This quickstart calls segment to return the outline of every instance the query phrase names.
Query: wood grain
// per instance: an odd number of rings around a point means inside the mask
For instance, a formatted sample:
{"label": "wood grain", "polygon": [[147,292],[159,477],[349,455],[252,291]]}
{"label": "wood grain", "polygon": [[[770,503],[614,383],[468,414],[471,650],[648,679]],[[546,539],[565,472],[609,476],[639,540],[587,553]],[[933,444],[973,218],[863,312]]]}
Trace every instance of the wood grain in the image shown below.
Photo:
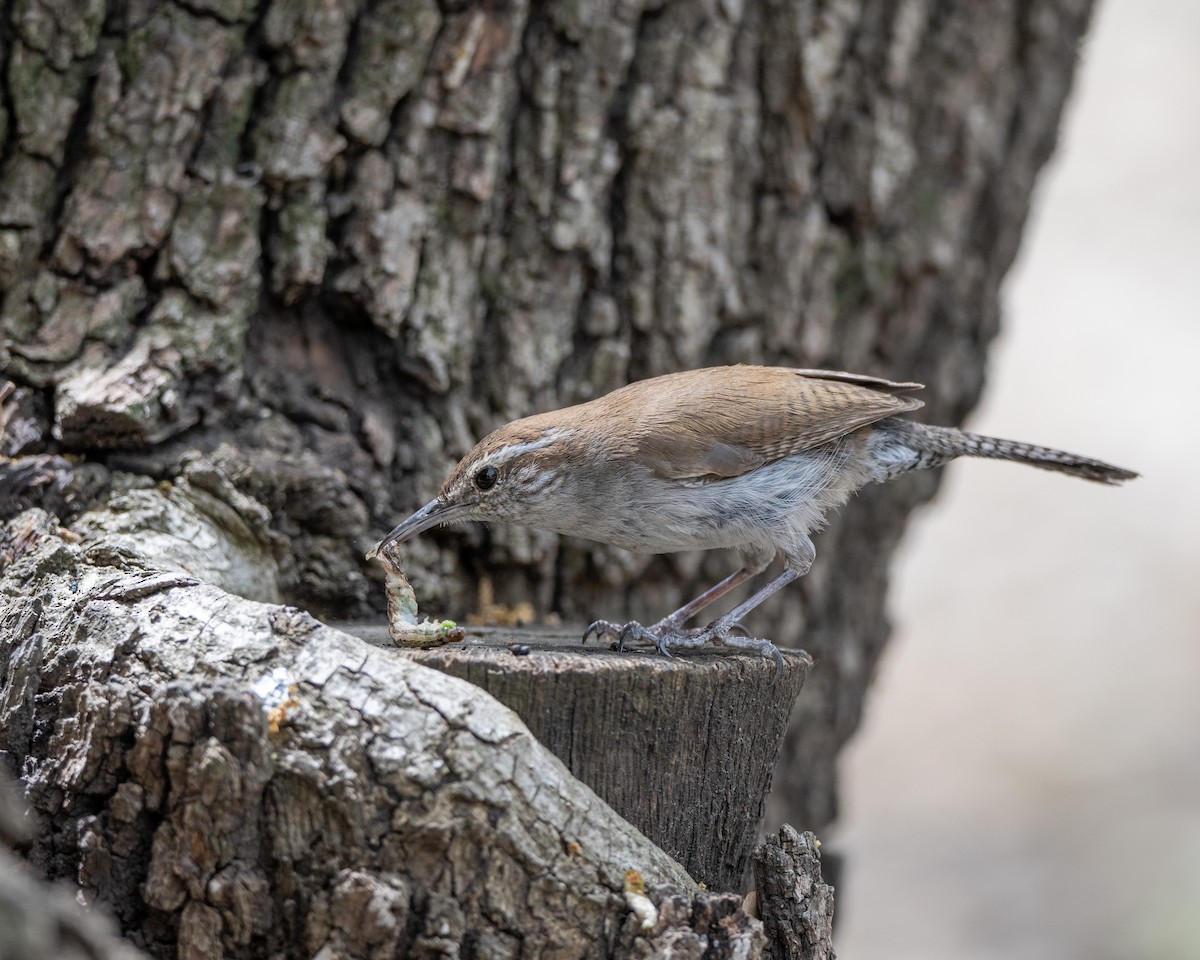
{"label": "wood grain", "polygon": [[[623,817],[682,864],[694,879],[715,890],[743,890],[751,855],[759,836],[772,776],[791,709],[812,666],[811,657],[800,651],[784,651],[785,674],[776,683],[774,662],[766,657],[692,650],[668,659],[651,650],[621,652],[581,645],[577,633],[475,627],[462,644],[402,652],[415,661],[472,682],[515,711],[539,740]],[[346,624],[344,630],[390,647],[383,625]],[[512,646],[528,646],[529,655],[514,655]]]}

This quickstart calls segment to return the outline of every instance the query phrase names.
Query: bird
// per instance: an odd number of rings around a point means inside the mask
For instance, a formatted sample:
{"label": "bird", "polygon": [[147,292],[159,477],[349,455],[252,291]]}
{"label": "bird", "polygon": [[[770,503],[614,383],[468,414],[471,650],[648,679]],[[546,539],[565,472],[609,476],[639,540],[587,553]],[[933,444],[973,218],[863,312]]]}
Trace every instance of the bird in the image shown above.
{"label": "bird", "polygon": [[[435,498],[392,529],[367,555],[368,559],[439,524],[475,520],[518,524],[651,554],[730,548],[738,552],[741,565],[729,576],[656,623],[593,621],[582,638],[610,638],[618,650],[633,642],[649,642],[663,655],[712,643],[774,658],[777,677],[784,667],[781,653],[771,640],[750,635],[741,622],[751,610],[809,571],[817,555],[812,539],[830,514],[860,488],[966,456],[1015,461],[1101,483],[1116,484],[1137,477],[1133,471],[1064,451],[905,419],[924,404],[910,395],[924,385],[840,371],[737,364],[683,371],[634,382],[591,401],[515,420],[484,437],[454,467]],[[686,627],[687,622],[715,601],[765,570],[778,555],[783,571],[706,627]]]}

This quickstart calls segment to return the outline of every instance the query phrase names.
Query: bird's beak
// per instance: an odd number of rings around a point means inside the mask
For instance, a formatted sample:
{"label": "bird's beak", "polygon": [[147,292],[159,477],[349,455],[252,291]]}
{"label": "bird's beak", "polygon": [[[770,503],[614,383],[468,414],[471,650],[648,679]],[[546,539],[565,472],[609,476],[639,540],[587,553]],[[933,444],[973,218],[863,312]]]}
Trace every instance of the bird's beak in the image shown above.
{"label": "bird's beak", "polygon": [[365,555],[368,560],[372,559],[390,544],[403,542],[438,524],[463,519],[462,514],[466,512],[467,505],[448,502],[438,498],[425,505],[394,528],[373,548]]}

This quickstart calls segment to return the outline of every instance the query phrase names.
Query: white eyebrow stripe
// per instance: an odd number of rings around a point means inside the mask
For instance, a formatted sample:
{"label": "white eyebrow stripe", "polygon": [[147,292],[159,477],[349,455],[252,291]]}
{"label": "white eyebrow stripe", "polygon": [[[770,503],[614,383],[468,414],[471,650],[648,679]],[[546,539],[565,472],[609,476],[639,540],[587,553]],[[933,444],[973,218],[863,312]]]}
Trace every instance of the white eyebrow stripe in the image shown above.
{"label": "white eyebrow stripe", "polygon": [[488,461],[505,462],[517,456],[543,448],[574,432],[564,428],[549,428],[538,439],[521,443],[506,445],[496,449],[488,458]]}

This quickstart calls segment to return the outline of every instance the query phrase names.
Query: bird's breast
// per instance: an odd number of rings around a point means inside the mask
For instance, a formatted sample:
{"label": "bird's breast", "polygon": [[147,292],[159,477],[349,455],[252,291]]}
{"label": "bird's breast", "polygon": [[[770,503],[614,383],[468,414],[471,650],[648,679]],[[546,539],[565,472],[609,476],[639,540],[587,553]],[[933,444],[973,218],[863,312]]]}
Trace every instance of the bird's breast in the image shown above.
{"label": "bird's breast", "polygon": [[834,444],[772,463],[742,475],[706,482],[664,479],[644,469],[612,470],[576,477],[530,525],[639,552],[659,553],[741,546],[750,543],[781,542],[819,528],[827,512],[865,482],[865,475],[848,461],[846,445]]}

